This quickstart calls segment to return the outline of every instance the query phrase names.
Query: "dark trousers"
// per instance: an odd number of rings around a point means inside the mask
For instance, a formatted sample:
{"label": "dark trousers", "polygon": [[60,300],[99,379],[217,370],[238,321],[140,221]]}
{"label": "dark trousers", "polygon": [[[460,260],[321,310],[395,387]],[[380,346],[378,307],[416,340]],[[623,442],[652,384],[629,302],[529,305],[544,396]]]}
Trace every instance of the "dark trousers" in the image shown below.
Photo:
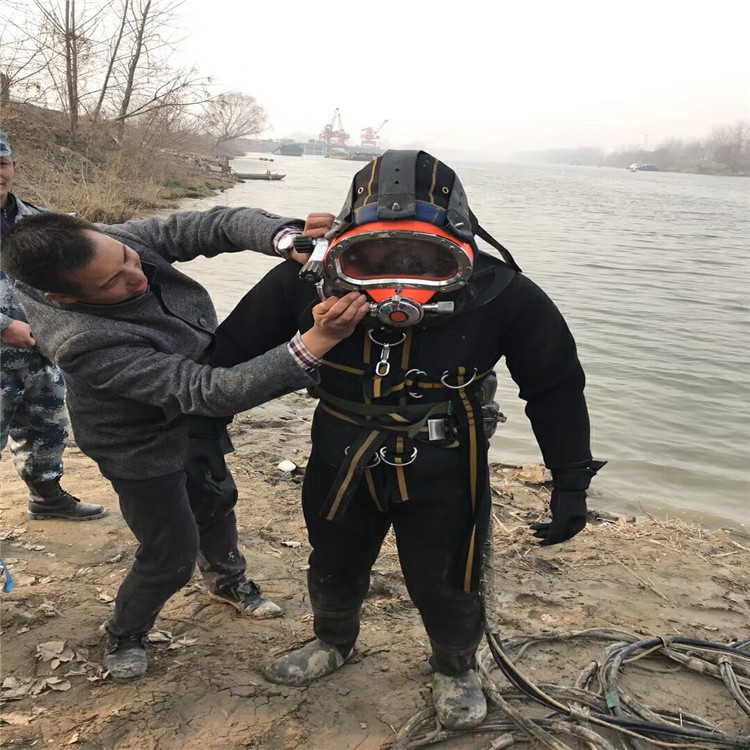
{"label": "dark trousers", "polygon": [[[361,481],[354,497],[339,521],[329,521],[319,514],[338,470],[319,455],[328,451],[314,448],[306,472],[303,490],[303,508],[310,542],[313,548],[309,561],[308,586],[314,614],[314,629],[317,637],[346,651],[354,644],[359,632],[359,612],[369,587],[371,569],[378,556],[384,537],[393,524],[400,562],[409,595],[419,611],[432,646],[432,666],[440,672],[457,676],[474,666],[474,655],[483,633],[483,610],[479,590],[463,591],[469,541],[475,517],[467,491],[466,475],[459,468],[462,463],[456,451],[429,449],[434,454],[430,472],[425,463],[417,479],[407,480],[409,500],[390,505],[381,513],[371,498],[365,480]],[[481,503],[480,529],[474,545],[477,552],[481,549],[489,515],[489,503]],[[380,464],[373,472],[394,471]],[[475,554],[474,565],[480,565],[481,554]]]}
{"label": "dark trousers", "polygon": [[183,470],[166,475],[144,480],[111,479],[113,486],[118,495],[122,515],[139,543],[133,566],[121,585],[116,598],[115,611],[107,627],[115,635],[143,634],[150,629],[167,600],[190,580],[196,560],[208,587],[212,592],[245,579],[245,558],[238,549],[238,538],[234,508],[237,498],[237,489],[230,474],[212,490],[188,477]]}

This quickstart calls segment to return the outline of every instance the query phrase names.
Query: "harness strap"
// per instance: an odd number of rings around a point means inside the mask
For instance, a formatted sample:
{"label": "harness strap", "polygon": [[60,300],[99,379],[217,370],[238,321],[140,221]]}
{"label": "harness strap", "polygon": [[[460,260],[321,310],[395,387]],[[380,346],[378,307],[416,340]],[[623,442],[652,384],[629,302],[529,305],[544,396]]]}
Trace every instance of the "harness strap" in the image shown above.
{"label": "harness strap", "polygon": [[372,500],[379,512],[385,513],[387,504],[387,491],[381,476],[372,471],[370,467],[366,467],[364,471],[364,477]]}
{"label": "harness strap", "polygon": [[[462,388],[455,391],[455,413],[458,419],[460,440],[467,448],[468,465],[467,466],[469,495],[474,519],[466,550],[463,580],[463,588],[466,593],[475,590],[479,582],[479,550],[477,544],[477,536],[480,531],[478,524],[484,517],[485,507],[489,497],[486,485],[487,477],[487,452],[483,446],[484,435],[481,405],[474,390]],[[462,385],[467,379],[466,368],[459,368],[457,384]]]}
{"label": "harness strap", "polygon": [[469,494],[474,522],[467,546],[464,569],[464,589],[468,592],[474,589],[478,580],[477,549],[477,524],[487,493],[484,485],[486,481],[487,456],[483,446],[484,435],[481,407],[476,390],[468,387],[473,376],[468,376],[465,366],[457,370],[456,386],[448,390],[441,382],[436,385],[450,392],[450,400],[424,404],[395,404],[387,405],[356,402],[338,397],[319,387],[310,388],[311,395],[320,399],[320,408],[335,418],[363,428],[345,455],[321,513],[327,520],[336,521],[344,514],[363,475],[373,501],[380,511],[385,508],[386,497],[382,483],[376,481],[377,474],[371,471],[372,461],[390,438],[394,440],[395,450],[392,459],[393,472],[387,472],[388,497],[405,501],[409,498],[405,469],[413,438],[427,429],[427,422],[434,416],[454,413],[458,419],[459,444],[467,446]]}
{"label": "harness strap", "polygon": [[350,447],[335,479],[325,503],[320,512],[328,521],[333,521],[342,516],[351,500],[354,491],[358,485],[358,481],[371,459],[388,438],[388,434],[379,430],[372,430],[368,432],[362,432]]}
{"label": "harness strap", "polygon": [[429,419],[436,415],[450,413],[451,403],[447,401],[403,406],[394,404],[388,405],[364,404],[337,397],[318,387],[314,387],[310,389],[311,395],[320,399],[320,405],[327,413],[349,423],[393,433],[401,433],[413,437],[425,427]]}
{"label": "harness strap", "polygon": [[389,497],[395,499],[399,502],[406,502],[409,498],[409,494],[404,466],[407,446],[411,445],[411,441],[406,440],[404,437],[400,436],[396,438],[395,454],[392,461],[396,465],[393,472],[388,472]]}
{"label": "harness strap", "polygon": [[323,359],[321,361],[323,365],[346,372],[352,374],[361,376],[365,371],[362,369],[352,367]]}
{"label": "harness strap", "polygon": [[521,272],[520,268],[509,251],[498,241],[487,232],[479,223],[477,218],[469,208],[470,217],[472,228],[472,232],[489,244],[499,252],[505,262],[515,270]]}

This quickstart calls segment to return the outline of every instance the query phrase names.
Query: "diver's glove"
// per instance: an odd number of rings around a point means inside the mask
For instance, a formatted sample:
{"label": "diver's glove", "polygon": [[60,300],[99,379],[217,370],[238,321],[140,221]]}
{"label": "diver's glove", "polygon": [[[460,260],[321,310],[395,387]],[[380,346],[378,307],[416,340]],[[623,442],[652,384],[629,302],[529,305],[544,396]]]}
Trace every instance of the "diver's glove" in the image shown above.
{"label": "diver's glove", "polygon": [[586,502],[586,492],[593,477],[607,462],[593,461],[584,466],[552,470],[553,480],[553,487],[550,505],[552,516],[551,522],[537,523],[530,525],[534,537],[539,538],[541,546],[547,546],[565,541],[575,536],[586,526],[587,507]]}
{"label": "diver's glove", "polygon": [[220,483],[226,479],[228,475],[224,455],[233,449],[225,428],[229,419],[189,415],[185,418],[187,422],[188,444],[184,459],[184,468],[189,477],[194,481],[203,485],[208,490],[220,493]]}

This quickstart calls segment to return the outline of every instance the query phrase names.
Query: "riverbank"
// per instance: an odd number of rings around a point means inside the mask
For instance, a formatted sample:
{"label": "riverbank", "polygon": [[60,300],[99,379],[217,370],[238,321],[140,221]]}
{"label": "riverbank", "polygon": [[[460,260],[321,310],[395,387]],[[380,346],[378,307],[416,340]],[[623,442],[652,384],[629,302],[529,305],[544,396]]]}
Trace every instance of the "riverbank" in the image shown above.
{"label": "riverbank", "polygon": [[[207,598],[199,575],[168,603],[155,626],[148,677],[134,684],[115,684],[100,671],[101,625],[110,612],[117,587],[132,561],[137,546],[118,511],[115,495],[90,461],[72,446],[66,454],[65,486],[88,502],[102,502],[111,510],[108,518],[87,524],[29,521],[25,514],[26,491],[7,460],[0,462],[3,555],[18,581],[13,593],[3,595],[3,710],[2,747],[71,747],[83,750],[239,750],[243,748],[306,750],[376,750],[418,710],[430,706],[428,645],[421,623],[403,585],[393,536],[388,536],[374,571],[356,656],[337,674],[301,690],[267,684],[260,670],[278,655],[313,637],[304,575],[309,551],[298,497],[309,449],[308,429],[315,401],[298,392],[237,417],[231,429],[236,452],[228,458],[239,489],[238,518],[241,544],[252,576],[285,611],[283,619],[255,622]],[[548,496],[542,467],[492,466],[495,561],[495,608],[502,638],[554,630],[566,632],[609,627],[644,636],[690,636],[718,643],[750,635],[750,541],[745,537],[674,521],[631,521],[593,512],[589,526],[571,542],[547,548],[537,547],[526,525],[546,516]],[[750,725],[720,681],[650,659],[624,668],[626,687],[644,705],[693,712],[731,732],[750,734]],[[537,683],[570,684],[606,643],[564,641],[539,645],[515,657],[520,667]],[[485,748],[493,735],[465,736],[439,746],[447,748]],[[298,466],[291,475],[276,468],[282,459]]]}
{"label": "riverbank", "polygon": [[208,152],[197,138],[170,146],[150,147],[145,134],[135,129],[128,131],[120,142],[114,137],[112,123],[102,123],[73,139],[68,133],[63,113],[23,104],[12,104],[3,108],[2,128],[9,133],[17,165],[14,192],[25,200],[53,210],[72,213],[94,222],[118,223],[155,210],[175,208],[179,199],[204,197],[234,186],[238,180],[223,172],[224,160]]}

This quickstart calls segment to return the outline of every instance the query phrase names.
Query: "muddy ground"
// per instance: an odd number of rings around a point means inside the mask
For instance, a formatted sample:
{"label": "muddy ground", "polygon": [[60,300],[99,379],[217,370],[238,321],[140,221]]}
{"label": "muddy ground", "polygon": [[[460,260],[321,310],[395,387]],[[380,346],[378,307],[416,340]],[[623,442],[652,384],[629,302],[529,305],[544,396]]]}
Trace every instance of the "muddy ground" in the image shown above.
{"label": "muddy ground", "polygon": [[[379,749],[417,711],[431,704],[427,638],[402,582],[394,542],[389,536],[374,572],[356,656],[339,673],[301,690],[265,683],[260,669],[279,655],[313,637],[304,581],[308,546],[299,505],[300,484],[308,449],[307,432],[314,402],[299,393],[239,416],[232,428],[236,451],[229,460],[240,491],[238,517],[249,573],[285,611],[283,619],[257,622],[207,598],[199,576],[168,603],[157,622],[147,678],[132,684],[114,684],[100,669],[101,633],[119,583],[128,568],[137,546],[119,514],[115,495],[91,461],[73,447],[66,454],[65,487],[87,502],[103,502],[111,511],[107,519],[83,524],[27,520],[25,489],[5,454],[0,464],[3,555],[18,582],[14,592],[2,595],[3,747],[70,748],[89,750],[236,750],[242,748],[352,750]],[[736,532],[707,530],[679,522],[639,517],[636,523],[596,520],[571,542],[545,549],[536,545],[525,525],[544,516],[548,496],[538,469],[494,466],[495,610],[503,638],[546,631],[615,628],[643,636],[687,635],[719,643],[750,636],[750,540]],[[750,723],[720,682],[654,659],[627,667],[623,681],[640,702],[656,707],[689,710],[735,733],[750,734]],[[535,683],[570,684],[606,644],[595,641],[566,640],[529,647],[517,663]],[[488,748],[493,735],[455,737],[438,748]],[[285,476],[276,465],[286,458],[301,468]]]}

